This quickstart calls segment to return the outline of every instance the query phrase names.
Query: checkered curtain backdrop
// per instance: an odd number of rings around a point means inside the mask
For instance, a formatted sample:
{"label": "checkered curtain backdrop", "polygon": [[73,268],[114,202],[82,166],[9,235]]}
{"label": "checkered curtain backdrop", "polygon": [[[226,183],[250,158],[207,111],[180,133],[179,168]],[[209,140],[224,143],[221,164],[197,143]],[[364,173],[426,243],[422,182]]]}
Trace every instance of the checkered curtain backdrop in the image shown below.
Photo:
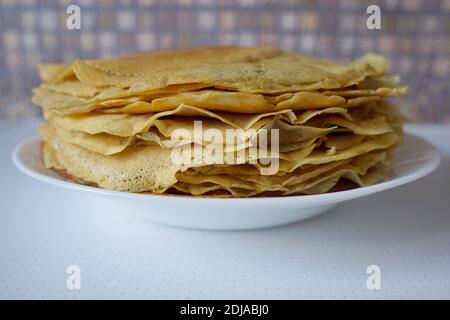
{"label": "checkered curtain backdrop", "polygon": [[[333,0],[324,1],[306,0],[123,0],[78,0],[0,0],[0,118],[20,117],[40,114],[38,108],[32,106],[30,99],[31,88],[39,83],[35,66],[39,62],[63,62],[78,58],[108,57],[135,51],[198,46],[235,44],[246,45],[266,45],[298,51],[322,57],[347,60],[358,56],[367,51],[374,51],[385,55],[389,58],[391,71],[400,73],[404,82],[410,85],[410,94],[400,102],[406,114],[414,120],[422,122],[450,123],[450,0],[387,0],[383,1]],[[75,3],[81,7],[81,30],[67,30],[66,25],[66,7]],[[381,7],[381,30],[368,30],[366,26],[367,6],[375,3]]]}

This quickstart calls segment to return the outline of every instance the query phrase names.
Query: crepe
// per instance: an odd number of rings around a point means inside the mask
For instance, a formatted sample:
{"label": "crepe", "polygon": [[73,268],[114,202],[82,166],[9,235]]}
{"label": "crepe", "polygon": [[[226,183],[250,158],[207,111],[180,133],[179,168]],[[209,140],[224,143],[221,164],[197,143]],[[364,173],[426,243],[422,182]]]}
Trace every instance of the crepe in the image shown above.
{"label": "crepe", "polygon": [[[331,61],[317,59],[291,52],[270,48],[218,47],[220,48],[201,48],[186,50],[176,50],[140,53],[119,58],[100,60],[75,60],[64,73],[72,72],[81,82],[94,87],[108,87],[129,88],[129,92],[139,92],[159,89],[174,85],[198,83],[245,92],[273,93],[306,90],[330,89],[350,86],[359,82],[369,75],[382,75],[385,70],[385,62],[382,57],[372,54],[368,54],[348,65],[341,64]],[[49,81],[61,82],[61,78],[57,76]]]}
{"label": "crepe", "polygon": [[363,187],[387,178],[393,162],[392,154],[402,139],[401,125],[407,120],[386,97],[406,95],[407,87],[402,85],[398,76],[386,74],[386,63],[383,57],[370,53],[350,63],[339,63],[271,48],[216,47],[139,53],[123,57],[101,60],[76,60],[70,63],[39,65],[39,73],[43,83],[33,91],[33,101],[42,108],[47,123],[38,128],[43,141],[42,150],[44,164],[76,182],[119,191],[200,196],[248,197],[253,196],[281,196],[322,193],[356,186]]}

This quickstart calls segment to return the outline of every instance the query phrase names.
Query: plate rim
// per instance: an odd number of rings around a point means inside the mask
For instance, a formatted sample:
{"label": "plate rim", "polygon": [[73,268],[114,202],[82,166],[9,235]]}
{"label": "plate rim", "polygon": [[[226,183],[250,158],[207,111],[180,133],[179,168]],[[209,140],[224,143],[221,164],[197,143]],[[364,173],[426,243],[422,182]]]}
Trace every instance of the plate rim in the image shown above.
{"label": "plate rim", "polygon": [[209,204],[234,205],[241,206],[259,204],[300,204],[305,207],[340,202],[358,198],[400,186],[422,178],[435,170],[441,162],[441,154],[435,146],[424,139],[413,134],[405,133],[405,137],[407,136],[417,139],[426,144],[432,153],[430,160],[421,170],[411,172],[405,175],[398,177],[369,186],[356,188],[342,191],[310,195],[299,195],[276,197],[225,198],[191,197],[188,196],[180,197],[165,195],[143,194],[128,192],[117,191],[79,184],[74,182],[59,179],[44,174],[30,168],[21,158],[20,154],[27,146],[37,143],[42,139],[38,136],[34,135],[19,142],[14,148],[12,155],[12,160],[14,164],[22,173],[39,181],[52,185],[69,189],[97,194],[104,196],[144,200],[155,200],[177,204],[184,203]]}

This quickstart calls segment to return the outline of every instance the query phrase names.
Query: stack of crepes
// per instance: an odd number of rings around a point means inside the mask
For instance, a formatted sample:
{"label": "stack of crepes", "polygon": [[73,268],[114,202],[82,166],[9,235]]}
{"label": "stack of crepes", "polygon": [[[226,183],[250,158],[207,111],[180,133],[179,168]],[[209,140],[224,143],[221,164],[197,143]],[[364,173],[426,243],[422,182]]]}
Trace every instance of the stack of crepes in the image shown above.
{"label": "stack of crepes", "polygon": [[[140,53],[123,57],[103,60],[77,60],[70,64],[46,64],[39,67],[42,84],[34,90],[33,101],[41,107],[47,122],[39,128],[44,163],[67,178],[77,182],[114,190],[130,192],[203,196],[237,197],[315,194],[374,184],[388,177],[394,148],[401,142],[401,127],[404,119],[393,105],[385,101],[385,97],[403,95],[407,87],[400,86],[398,77],[386,75],[385,58],[370,53],[346,65],[271,48],[218,47]],[[205,142],[194,138],[194,121],[201,121],[203,130],[213,128],[223,133],[228,129],[239,129],[244,132],[253,132],[231,146],[222,146],[226,158],[235,151],[250,148],[256,133],[264,129],[279,129],[278,166],[276,172],[265,174],[258,154],[252,158],[249,154],[239,163],[192,161],[188,163],[175,163],[171,156],[176,145],[172,135],[176,129],[183,128],[192,133],[192,140],[182,142],[200,146],[203,153],[213,141]]]}

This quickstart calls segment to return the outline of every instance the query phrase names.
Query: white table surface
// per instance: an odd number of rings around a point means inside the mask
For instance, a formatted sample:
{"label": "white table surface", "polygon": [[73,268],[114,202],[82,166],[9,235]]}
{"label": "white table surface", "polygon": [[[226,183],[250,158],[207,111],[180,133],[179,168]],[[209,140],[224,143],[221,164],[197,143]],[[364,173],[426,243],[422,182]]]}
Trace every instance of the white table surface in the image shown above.
{"label": "white table surface", "polygon": [[[411,184],[343,204],[321,216],[301,223],[270,229],[240,232],[212,232],[175,228],[142,221],[126,213],[114,213],[110,203],[104,202],[93,195],[76,193],[35,181],[19,172],[12,164],[11,153],[17,142],[34,134],[36,120],[0,123],[0,198],[0,298],[149,298],[202,299],[275,298],[450,298],[450,127],[410,126],[409,131],[422,136],[439,146],[444,156],[441,166],[432,174]],[[81,270],[81,290],[68,290],[66,286],[66,270],[69,265],[78,265]],[[381,290],[369,290],[366,285],[368,265],[379,265],[381,272]]]}

